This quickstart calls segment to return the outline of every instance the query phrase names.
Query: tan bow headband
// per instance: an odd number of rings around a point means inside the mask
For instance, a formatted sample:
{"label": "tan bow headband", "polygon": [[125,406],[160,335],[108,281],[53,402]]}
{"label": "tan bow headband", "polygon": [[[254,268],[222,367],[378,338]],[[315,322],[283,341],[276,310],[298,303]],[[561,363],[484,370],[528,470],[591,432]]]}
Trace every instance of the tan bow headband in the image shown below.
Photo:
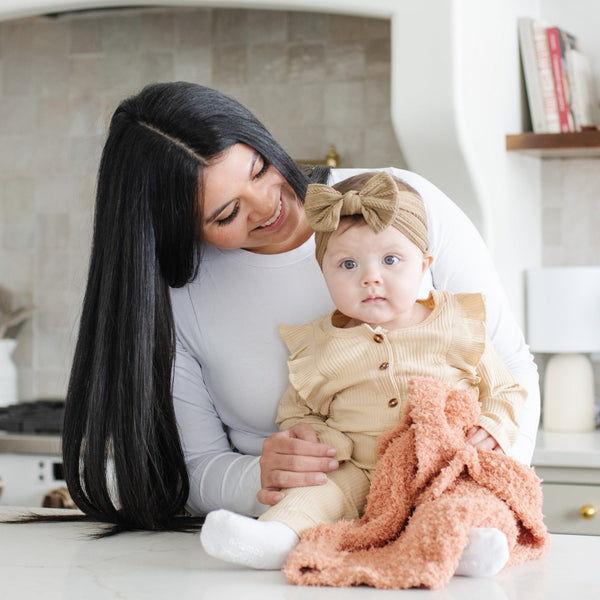
{"label": "tan bow headband", "polygon": [[379,233],[391,225],[402,233],[423,252],[427,252],[428,246],[427,221],[423,200],[414,192],[399,190],[395,180],[388,174],[382,171],[369,179],[360,191],[351,190],[343,194],[331,187],[323,184],[312,184],[308,186],[305,202],[305,210],[309,223],[315,231],[316,258],[321,268],[329,237],[339,226],[340,218],[344,216],[361,215],[369,226],[375,233]]}

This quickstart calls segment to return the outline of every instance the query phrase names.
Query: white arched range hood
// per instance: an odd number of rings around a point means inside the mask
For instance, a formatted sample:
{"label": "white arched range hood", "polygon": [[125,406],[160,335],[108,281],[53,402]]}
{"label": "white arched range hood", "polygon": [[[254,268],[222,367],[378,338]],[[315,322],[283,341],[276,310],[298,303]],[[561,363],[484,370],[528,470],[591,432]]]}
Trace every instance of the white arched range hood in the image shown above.
{"label": "white arched range hood", "polygon": [[504,135],[522,128],[522,96],[519,72],[516,20],[529,5],[530,13],[537,7],[534,0],[381,0],[217,0],[4,0],[0,4],[0,19],[5,20],[61,11],[122,6],[201,6],[225,8],[272,9],[324,12],[390,19],[392,40],[391,107],[394,128],[409,168],[424,175],[446,192],[473,220],[489,245],[517,316],[522,314],[522,273],[524,268],[538,264],[540,251],[539,164],[536,160],[506,155],[504,147]]}

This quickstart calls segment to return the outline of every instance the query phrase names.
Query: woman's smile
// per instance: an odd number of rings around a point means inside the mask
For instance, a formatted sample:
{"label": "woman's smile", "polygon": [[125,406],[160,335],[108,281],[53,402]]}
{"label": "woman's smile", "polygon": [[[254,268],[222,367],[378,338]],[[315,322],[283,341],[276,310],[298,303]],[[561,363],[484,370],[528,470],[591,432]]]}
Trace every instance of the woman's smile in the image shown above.
{"label": "woman's smile", "polygon": [[285,216],[285,212],[283,209],[283,204],[280,198],[275,214],[266,222],[260,226],[261,229],[265,229],[270,227],[274,228],[280,224],[284,220]]}
{"label": "woman's smile", "polygon": [[239,142],[227,149],[210,165],[204,169],[202,182],[201,237],[205,243],[224,249],[245,249],[256,253],[271,254],[289,251],[301,245],[311,236],[312,230],[306,220],[303,207],[290,185],[274,166],[269,164],[256,150]]}

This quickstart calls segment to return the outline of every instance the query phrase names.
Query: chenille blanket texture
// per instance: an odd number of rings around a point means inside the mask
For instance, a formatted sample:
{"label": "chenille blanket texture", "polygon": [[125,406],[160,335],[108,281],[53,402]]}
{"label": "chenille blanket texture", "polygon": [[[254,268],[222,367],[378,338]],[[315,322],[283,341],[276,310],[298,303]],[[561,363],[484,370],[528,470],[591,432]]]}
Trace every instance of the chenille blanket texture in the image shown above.
{"label": "chenille blanket texture", "polygon": [[415,379],[410,383],[408,408],[399,425],[380,437],[378,449],[379,460],[372,481],[364,516],[357,520],[323,524],[306,531],[289,557],[283,571],[290,582],[300,585],[350,586],[363,584],[379,588],[392,589],[419,587],[435,589],[442,588],[453,576],[472,527],[494,527],[504,532],[509,540],[509,566],[540,557],[549,549],[550,538],[542,518],[542,495],[540,481],[532,469],[499,452],[479,451],[465,442],[465,433],[476,422],[480,409],[474,392],[454,389],[431,379]]}

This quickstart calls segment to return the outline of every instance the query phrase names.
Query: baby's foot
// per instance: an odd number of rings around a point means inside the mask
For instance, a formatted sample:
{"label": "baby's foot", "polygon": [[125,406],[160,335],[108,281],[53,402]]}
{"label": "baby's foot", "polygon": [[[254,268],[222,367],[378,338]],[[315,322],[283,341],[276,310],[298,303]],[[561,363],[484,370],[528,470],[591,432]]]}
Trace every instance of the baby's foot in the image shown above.
{"label": "baby's foot", "polygon": [[212,511],[207,515],[200,534],[200,539],[203,547],[207,554],[225,561],[238,564],[256,569],[271,570],[278,570],[282,568],[290,551],[297,545],[299,538],[294,531],[282,523],[275,521],[260,521],[225,510]]}
{"label": "baby's foot", "polygon": [[509,557],[508,542],[505,534],[497,528],[470,528],[469,542],[462,552],[455,574],[470,577],[487,577],[495,575],[505,566]]}

